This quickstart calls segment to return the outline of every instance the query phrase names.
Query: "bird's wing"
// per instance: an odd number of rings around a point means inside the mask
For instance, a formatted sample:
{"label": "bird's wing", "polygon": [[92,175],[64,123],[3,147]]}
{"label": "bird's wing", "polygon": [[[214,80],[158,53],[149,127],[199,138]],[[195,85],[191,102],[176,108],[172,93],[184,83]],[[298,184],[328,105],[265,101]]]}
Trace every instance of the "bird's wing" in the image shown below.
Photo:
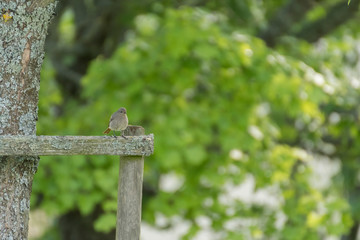
{"label": "bird's wing", "polygon": [[114,118],[118,117],[119,113],[118,112],[114,112],[116,113],[113,113],[110,119],[110,123]]}

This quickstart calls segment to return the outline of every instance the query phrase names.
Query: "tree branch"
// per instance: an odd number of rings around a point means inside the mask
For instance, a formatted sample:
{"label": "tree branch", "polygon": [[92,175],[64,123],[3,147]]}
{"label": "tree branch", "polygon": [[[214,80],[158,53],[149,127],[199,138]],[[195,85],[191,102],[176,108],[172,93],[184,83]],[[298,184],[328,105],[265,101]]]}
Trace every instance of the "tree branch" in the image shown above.
{"label": "tree branch", "polygon": [[319,21],[309,23],[305,26],[297,33],[295,35],[296,37],[301,38],[309,42],[313,42],[317,41],[321,37],[325,36],[349,20],[354,17],[355,13],[358,11],[360,0],[353,0],[351,4],[347,6],[347,2],[343,1],[336,4],[330,8],[327,14],[324,18],[317,20]]}
{"label": "tree branch", "polygon": [[304,17],[308,11],[314,7],[316,3],[320,2],[322,0],[290,0],[285,6],[278,10],[276,14],[269,21],[267,28],[260,32],[258,36],[264,40],[269,47],[274,47],[276,44],[278,38],[284,35],[289,33],[292,26]]}

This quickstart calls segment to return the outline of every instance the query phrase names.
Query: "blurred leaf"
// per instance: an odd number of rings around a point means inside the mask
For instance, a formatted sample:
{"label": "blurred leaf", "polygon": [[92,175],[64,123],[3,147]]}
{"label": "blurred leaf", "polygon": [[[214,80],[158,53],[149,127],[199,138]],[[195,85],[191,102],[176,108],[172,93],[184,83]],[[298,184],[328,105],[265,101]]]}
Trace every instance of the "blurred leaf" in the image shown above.
{"label": "blurred leaf", "polygon": [[101,216],[95,221],[95,225],[94,226],[97,231],[106,232],[108,232],[112,230],[116,225],[116,214],[112,213],[106,213]]}

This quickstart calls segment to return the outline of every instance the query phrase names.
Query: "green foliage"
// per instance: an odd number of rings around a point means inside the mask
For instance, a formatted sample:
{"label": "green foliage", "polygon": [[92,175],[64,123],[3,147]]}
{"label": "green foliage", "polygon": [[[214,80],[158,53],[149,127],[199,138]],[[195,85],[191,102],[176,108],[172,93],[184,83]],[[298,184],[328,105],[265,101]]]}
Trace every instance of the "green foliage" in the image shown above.
{"label": "green foliage", "polygon": [[115,215],[111,213],[109,213],[102,215],[95,223],[95,229],[98,231],[108,232],[112,230],[116,225],[116,215]]}
{"label": "green foliage", "polygon": [[[144,126],[147,131],[155,134],[155,154],[146,159],[145,180],[158,190],[156,196],[144,200],[143,220],[155,224],[155,213],[160,213],[169,218],[176,215],[192,222],[192,227],[185,238],[191,239],[201,227],[195,220],[198,216],[206,216],[210,219],[213,230],[223,235],[227,239],[318,239],[322,236],[339,236],[347,231],[352,223],[349,206],[336,189],[316,189],[311,182],[312,171],[309,162],[313,161],[313,156],[304,148],[303,141],[314,142],[320,141],[323,131],[314,131],[326,128],[327,114],[318,106],[330,104],[342,88],[336,89],[320,70],[320,66],[311,62],[301,61],[302,51],[309,53],[309,47],[300,43],[291,48],[271,50],[259,39],[243,33],[231,26],[224,15],[207,12],[198,8],[182,8],[178,10],[167,9],[161,16],[150,14],[138,16],[135,20],[135,30],[129,33],[126,40],[109,59],[99,58],[92,63],[87,75],[83,79],[83,95],[86,105],[70,102],[64,107],[64,115],[58,119],[51,108],[62,101],[53,83],[51,68],[46,64],[42,76],[47,79],[43,84],[40,99],[39,134],[73,134],[100,135],[107,126],[109,115],[121,106],[127,107],[130,124]],[[106,213],[95,222],[95,229],[108,232],[115,224],[118,159],[106,156],[95,157],[79,156],[68,158],[42,158],[33,191],[42,194],[43,200],[40,206],[51,212],[62,213],[77,207],[83,214],[87,214],[100,204]],[[231,197],[231,191],[248,177],[254,179],[256,192],[272,190],[268,193],[276,198],[276,205],[271,207],[266,203],[244,202],[241,198]],[[177,190],[165,189],[159,179],[166,174],[172,174],[185,181]],[[280,213],[284,215],[284,224],[276,225]],[[234,227],[223,227],[231,221],[239,221]],[[328,126],[329,130],[338,133],[339,129]],[[286,51],[299,58],[281,54]],[[354,129],[353,134],[358,137],[358,130]]]}

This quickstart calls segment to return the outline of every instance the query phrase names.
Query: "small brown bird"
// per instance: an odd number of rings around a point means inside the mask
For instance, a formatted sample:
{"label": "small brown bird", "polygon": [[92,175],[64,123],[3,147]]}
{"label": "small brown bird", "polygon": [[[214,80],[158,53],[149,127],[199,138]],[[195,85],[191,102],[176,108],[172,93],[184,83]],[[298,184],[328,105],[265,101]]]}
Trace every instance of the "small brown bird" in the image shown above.
{"label": "small brown bird", "polygon": [[115,139],[116,137],[115,131],[121,131],[121,136],[126,139],[126,138],[123,134],[123,130],[125,130],[127,128],[128,124],[128,118],[126,114],[126,109],[123,107],[122,106],[119,110],[112,114],[112,115],[110,119],[108,128],[102,133],[107,134],[112,130],[114,134]]}

